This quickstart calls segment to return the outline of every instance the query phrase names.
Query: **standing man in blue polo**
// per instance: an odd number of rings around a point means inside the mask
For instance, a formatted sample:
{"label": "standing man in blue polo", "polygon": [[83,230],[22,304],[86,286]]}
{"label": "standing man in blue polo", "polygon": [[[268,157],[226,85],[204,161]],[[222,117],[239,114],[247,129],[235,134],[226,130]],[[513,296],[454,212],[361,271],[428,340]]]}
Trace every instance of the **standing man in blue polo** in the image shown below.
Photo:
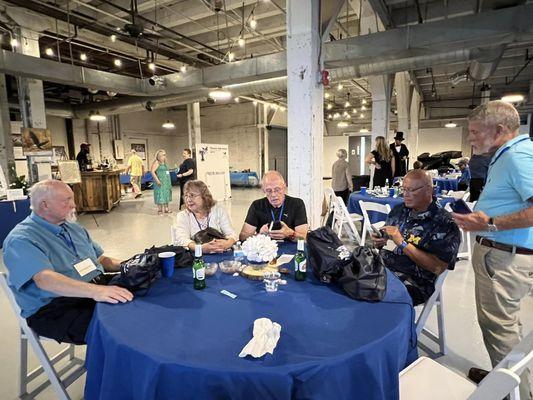
{"label": "standing man in blue polo", "polygon": [[106,286],[107,276],[103,275],[104,271],[119,271],[120,261],[104,255],[101,247],[91,239],[87,231],[81,226],[74,222],[76,218],[74,196],[69,186],[60,181],[50,179],[36,183],[30,190],[32,214],[16,226],[5,239],[3,246],[3,259],[8,271],[8,283],[22,312],[22,317],[26,318],[29,326],[39,335],[67,343],[84,344],[86,332],[93,313],[96,302],[120,303],[132,300],[133,296],[128,290],[115,286]]}
{"label": "standing man in blue polo", "polygon": [[[468,119],[469,139],[476,154],[494,152],[489,167],[486,184],[473,213],[464,215],[453,214],[455,221],[464,230],[477,232],[472,261],[475,273],[475,292],[478,320],[493,367],[497,365],[521,339],[522,335],[519,315],[522,300],[533,287],[533,143],[528,135],[519,135],[520,116],[513,105],[500,101],[492,101],[478,107],[472,111]],[[528,372],[521,376],[520,390],[522,399],[532,399]],[[473,367],[468,374],[473,381],[480,381],[486,375],[485,371]]]}

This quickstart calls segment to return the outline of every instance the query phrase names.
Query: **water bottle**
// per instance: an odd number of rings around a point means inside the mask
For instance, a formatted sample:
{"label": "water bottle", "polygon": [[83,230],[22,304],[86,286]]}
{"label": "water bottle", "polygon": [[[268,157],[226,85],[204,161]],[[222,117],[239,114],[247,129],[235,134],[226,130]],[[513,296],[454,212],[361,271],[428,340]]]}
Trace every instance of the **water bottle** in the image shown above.
{"label": "water bottle", "polygon": [[385,182],[385,187],[387,192],[390,186],[388,177]]}
{"label": "water bottle", "polygon": [[242,248],[240,240],[239,242],[238,240],[234,246],[233,245],[234,259],[237,261],[242,261],[244,257],[243,251]]}

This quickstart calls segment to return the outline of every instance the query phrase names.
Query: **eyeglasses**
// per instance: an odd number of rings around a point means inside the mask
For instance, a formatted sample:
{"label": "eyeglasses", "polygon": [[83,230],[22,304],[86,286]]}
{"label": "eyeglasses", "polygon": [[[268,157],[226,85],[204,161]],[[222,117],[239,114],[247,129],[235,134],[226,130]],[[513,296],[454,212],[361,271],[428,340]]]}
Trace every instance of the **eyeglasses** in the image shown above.
{"label": "eyeglasses", "polygon": [[278,187],[277,187],[273,189],[267,189],[265,190],[265,194],[268,196],[270,196],[275,193],[275,194],[279,194],[282,193],[283,189],[284,188]]}
{"label": "eyeglasses", "polygon": [[411,194],[423,188],[428,186],[428,184],[426,184],[417,188],[411,189],[412,188],[407,188],[404,186],[402,186],[402,189],[405,194]]}
{"label": "eyeglasses", "polygon": [[200,194],[190,193],[185,193],[184,195],[184,199],[194,199],[200,196]]}

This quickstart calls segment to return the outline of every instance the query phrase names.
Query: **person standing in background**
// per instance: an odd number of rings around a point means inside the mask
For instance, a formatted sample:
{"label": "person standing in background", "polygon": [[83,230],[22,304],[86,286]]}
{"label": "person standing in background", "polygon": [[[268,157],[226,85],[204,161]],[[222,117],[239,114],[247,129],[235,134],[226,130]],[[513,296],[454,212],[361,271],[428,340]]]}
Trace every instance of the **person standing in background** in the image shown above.
{"label": "person standing in background", "polygon": [[471,177],[470,182],[470,201],[477,201],[484,187],[488,171],[488,167],[490,163],[493,153],[489,153],[487,154],[473,154],[470,160],[469,165]]}
{"label": "person standing in background", "polygon": [[81,172],[87,171],[92,168],[92,160],[90,154],[90,144],[85,142],[84,142],[80,144],[80,150],[76,157],[77,160],[79,165],[80,169]]}
{"label": "person standing in background", "polygon": [[462,173],[459,179],[458,180],[458,188],[460,191],[464,191],[468,190],[469,186],[470,186],[471,174],[469,167],[469,162],[468,158],[462,158],[458,163],[459,168]]}
{"label": "person standing in background", "polygon": [[177,176],[179,180],[180,191],[180,195],[179,210],[184,203],[184,186],[188,181],[196,179],[196,163],[192,157],[192,153],[191,149],[187,148],[183,150],[182,155],[184,162],[180,164]]}
{"label": "person standing in background", "polygon": [[141,179],[145,171],[143,162],[141,158],[136,154],[136,150],[132,149],[130,158],[128,159],[127,168],[125,172],[126,174],[130,173],[130,181],[132,185],[135,198],[138,198],[142,196],[141,185]]}
{"label": "person standing in background", "polygon": [[353,190],[353,184],[349,168],[349,164],[346,160],[348,156],[346,149],[338,149],[337,154],[338,160],[333,163],[332,168],[332,188],[336,196],[340,196],[343,200],[346,205],[348,204],[348,199],[350,194]]}
{"label": "person standing in background", "polygon": [[387,178],[392,186],[392,181],[394,174],[395,163],[393,155],[383,136],[376,136],[375,149],[366,157],[365,161],[367,164],[375,166],[373,181],[373,187],[385,187]]}
{"label": "person standing in background", "polygon": [[169,204],[171,202],[172,198],[171,182],[169,170],[166,161],[166,152],[162,149],[158,149],[151,167],[151,171],[154,182],[154,201],[158,208],[158,214],[161,215],[164,213],[170,213]]}
{"label": "person standing in background", "polygon": [[407,160],[409,155],[409,151],[405,145],[401,142],[404,141],[403,132],[396,132],[395,138],[395,142],[390,144],[390,148],[395,160],[394,177],[400,177],[406,175],[407,171]]}

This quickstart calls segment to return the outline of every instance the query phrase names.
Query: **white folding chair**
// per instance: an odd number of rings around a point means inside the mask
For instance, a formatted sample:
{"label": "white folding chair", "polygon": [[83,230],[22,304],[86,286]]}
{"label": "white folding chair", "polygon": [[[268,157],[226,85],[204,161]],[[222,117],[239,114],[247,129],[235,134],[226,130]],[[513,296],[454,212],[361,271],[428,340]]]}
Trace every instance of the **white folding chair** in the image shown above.
{"label": "white folding chair", "polygon": [[[366,238],[367,231],[370,227],[371,223],[367,212],[371,211],[378,212],[387,215],[389,214],[391,209],[389,204],[383,204],[372,202],[368,202],[360,200],[359,204],[362,211],[364,221],[363,226],[361,238],[361,243],[364,245]],[[374,226],[379,227],[384,226],[384,221],[379,223],[373,224]]]}
{"label": "white folding chair", "polygon": [[[466,259],[471,262],[472,256],[471,239],[471,235],[469,231],[464,231],[460,228],[459,228],[461,235],[461,249],[464,251],[459,251],[457,255],[458,258]],[[472,211],[477,203],[475,202],[470,202],[464,201]],[[450,203],[445,205],[445,210],[450,211],[448,212],[453,212],[451,208]],[[467,192],[468,196],[470,194]]]}
{"label": "white folding chair", "polygon": [[468,191],[466,191],[463,196],[462,199],[466,202],[468,202],[470,198],[470,192]]}
{"label": "white folding chair", "polygon": [[345,229],[347,234],[350,239],[355,241],[359,244],[362,244],[361,237],[358,231],[355,226],[355,222],[358,220],[362,220],[364,218],[361,216],[357,217],[356,218],[357,214],[350,214],[347,209],[346,205],[341,197],[336,197],[333,206],[334,211],[332,228],[337,234],[341,239],[343,228]]}
{"label": "white folding chair", "polygon": [[[422,305],[419,305],[422,309],[415,322],[417,337],[420,338],[424,334],[429,339],[435,343],[438,344],[440,353],[444,355],[447,353],[444,314],[443,295],[442,290],[445,279],[448,273],[448,270],[446,270],[438,276],[435,282],[435,290],[431,297]],[[435,333],[424,326],[432,310],[436,305],[437,321],[437,326],[438,332]],[[420,347],[426,348],[426,346],[419,342]]]}
{"label": "white folding chair", "polygon": [[435,361],[425,357],[421,357],[401,372],[399,376],[400,400],[424,400],[428,399],[435,400],[500,400],[510,394],[512,400],[519,400],[518,387],[520,383],[520,376],[526,368],[530,368],[533,364],[533,347],[532,343],[533,331],[508,354],[509,355],[487,375],[478,386],[467,379]]}
{"label": "white folding chair", "polygon": [[[20,362],[19,385],[19,398],[30,399],[34,398],[47,387],[51,384],[60,400],[70,400],[66,388],[80,377],[85,371],[84,362],[75,356],[75,345],[70,344],[50,358],[47,354],[40,340],[53,340],[38,336],[28,325],[25,318],[21,317],[21,311],[7,282],[7,277],[5,273],[0,272],[0,285],[3,289],[16,315],[20,328]],[[30,345],[40,362],[41,366],[28,373],[28,348]],[[43,383],[29,393],[27,391],[27,385],[40,376],[44,372],[49,379]],[[56,371],[54,365],[67,356],[69,361],[60,371]],[[60,378],[69,371],[71,372],[63,379]]]}

